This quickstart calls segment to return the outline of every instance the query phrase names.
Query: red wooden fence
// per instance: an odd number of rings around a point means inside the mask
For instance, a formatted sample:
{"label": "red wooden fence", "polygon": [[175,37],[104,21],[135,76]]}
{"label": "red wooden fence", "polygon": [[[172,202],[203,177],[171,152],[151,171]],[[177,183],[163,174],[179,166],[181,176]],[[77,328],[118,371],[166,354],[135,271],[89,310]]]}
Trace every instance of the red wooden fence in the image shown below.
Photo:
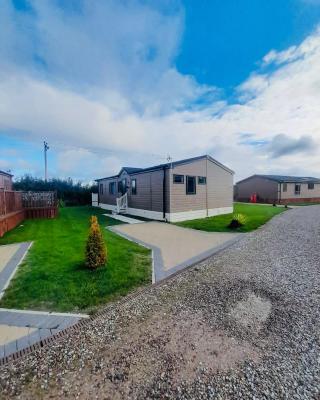
{"label": "red wooden fence", "polygon": [[2,216],[13,212],[22,210],[23,209],[22,202],[22,192],[8,191],[6,191],[2,189],[0,189],[0,216]]}
{"label": "red wooden fence", "polygon": [[12,229],[20,223],[26,218],[30,219],[39,218],[52,218],[56,217],[58,212],[56,192],[24,192],[6,191],[2,189],[0,191],[0,238],[9,230]]}

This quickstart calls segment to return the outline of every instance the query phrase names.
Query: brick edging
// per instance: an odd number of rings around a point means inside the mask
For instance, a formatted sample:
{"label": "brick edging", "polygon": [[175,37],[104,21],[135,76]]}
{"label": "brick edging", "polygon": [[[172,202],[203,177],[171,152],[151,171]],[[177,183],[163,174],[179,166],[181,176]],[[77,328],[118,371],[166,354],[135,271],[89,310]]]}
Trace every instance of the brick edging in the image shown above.
{"label": "brick edging", "polygon": [[[4,357],[0,358],[0,367],[10,362],[14,362],[27,355],[56,341],[60,340],[73,331],[76,331],[87,325],[95,319],[107,314],[112,306],[120,306],[133,300],[137,297],[146,293],[147,293],[154,288],[162,287],[160,286],[165,285],[170,281],[175,280],[178,276],[188,272],[194,270],[198,264],[203,262],[214,256],[219,254],[239,241],[230,243],[227,247],[222,248],[213,254],[188,266],[181,270],[176,271],[171,275],[154,284],[150,284],[127,295],[122,299],[121,299],[116,302],[106,305],[104,309],[85,319],[83,319],[51,336],[33,344],[23,349]],[[244,233],[243,238],[246,236]]]}

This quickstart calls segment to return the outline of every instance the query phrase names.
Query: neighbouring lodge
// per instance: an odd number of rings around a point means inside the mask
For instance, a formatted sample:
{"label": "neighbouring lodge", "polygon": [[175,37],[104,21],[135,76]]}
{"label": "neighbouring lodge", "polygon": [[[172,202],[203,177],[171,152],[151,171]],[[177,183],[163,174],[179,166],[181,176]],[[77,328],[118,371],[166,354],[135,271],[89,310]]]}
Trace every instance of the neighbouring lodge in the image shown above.
{"label": "neighbouring lodge", "polygon": [[0,190],[12,190],[12,179],[13,175],[8,172],[5,172],[0,170]]}
{"label": "neighbouring lodge", "polygon": [[119,213],[124,213],[159,220],[174,222],[211,216],[233,212],[233,178],[234,172],[208,155],[201,156],[145,168],[123,167],[117,175],[96,180],[99,187],[97,205],[102,208]]}
{"label": "neighbouring lodge", "polygon": [[249,202],[252,198],[253,195],[257,202],[278,204],[299,203],[320,202],[320,179],[312,177],[280,176],[281,175],[254,175],[238,182],[235,186],[235,200],[245,202]]}

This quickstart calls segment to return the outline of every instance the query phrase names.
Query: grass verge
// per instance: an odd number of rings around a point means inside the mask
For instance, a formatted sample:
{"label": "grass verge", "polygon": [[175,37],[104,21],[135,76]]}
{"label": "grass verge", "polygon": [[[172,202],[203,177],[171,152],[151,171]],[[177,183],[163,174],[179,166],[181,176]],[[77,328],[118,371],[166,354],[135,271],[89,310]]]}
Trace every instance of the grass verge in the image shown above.
{"label": "grass verge", "polygon": [[212,217],[200,219],[185,221],[176,224],[180,226],[212,232],[248,232],[256,229],[267,222],[274,216],[286,210],[284,207],[275,207],[267,205],[252,204],[234,203],[234,213],[238,213],[243,214],[246,218],[246,224],[234,230],[234,229],[227,228],[232,219],[232,214],[228,214]]}
{"label": "grass verge", "polygon": [[[0,307],[24,309],[65,311],[75,311],[88,312],[100,305],[121,296],[125,295],[136,287],[151,282],[151,258],[149,250],[125,239],[104,228],[108,225],[116,225],[120,222],[102,215],[105,211],[98,208],[85,207],[60,208],[59,216],[55,219],[25,220],[22,225],[9,232],[0,240],[0,244],[6,244],[25,241],[35,241],[23,263],[19,268],[15,276],[0,302]],[[97,216],[107,245],[108,253],[108,265],[96,271],[89,271],[84,265],[84,250],[89,228],[89,218],[92,214]]]}

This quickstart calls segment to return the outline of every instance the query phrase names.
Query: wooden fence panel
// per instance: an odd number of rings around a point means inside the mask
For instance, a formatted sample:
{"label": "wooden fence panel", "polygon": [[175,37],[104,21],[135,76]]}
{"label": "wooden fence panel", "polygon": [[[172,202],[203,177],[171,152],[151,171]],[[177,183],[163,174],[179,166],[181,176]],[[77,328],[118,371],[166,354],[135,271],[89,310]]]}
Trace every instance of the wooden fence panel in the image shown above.
{"label": "wooden fence panel", "polygon": [[0,215],[5,215],[14,212],[18,211],[23,210],[22,201],[22,192],[0,190]]}
{"label": "wooden fence panel", "polygon": [[7,231],[12,229],[20,223],[26,218],[28,219],[43,218],[55,218],[58,214],[58,209],[57,196],[56,192],[21,192],[0,190],[0,237],[4,235]]}

